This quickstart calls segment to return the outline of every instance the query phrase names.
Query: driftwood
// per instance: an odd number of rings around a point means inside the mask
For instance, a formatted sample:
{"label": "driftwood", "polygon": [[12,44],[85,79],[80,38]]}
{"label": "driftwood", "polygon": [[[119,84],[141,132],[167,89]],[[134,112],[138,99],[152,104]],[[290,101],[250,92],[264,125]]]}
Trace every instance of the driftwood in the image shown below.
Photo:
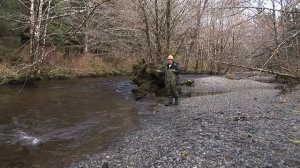
{"label": "driftwood", "polygon": [[155,93],[155,94],[164,89],[164,85],[163,76],[162,74],[155,71],[156,70],[160,68],[161,67],[159,67],[153,63],[147,63],[143,62],[141,63],[133,66],[133,76],[132,80],[137,86],[136,88],[132,89],[132,93],[134,94],[136,100],[139,100],[144,97],[150,93]]}
{"label": "driftwood", "polygon": [[297,75],[284,73],[276,71],[270,70],[265,69],[261,68],[250,67],[242,65],[238,65],[233,63],[224,62],[214,61],[217,63],[226,65],[231,66],[247,69],[253,71],[265,72],[271,74],[278,75],[276,76],[286,77],[294,79],[298,81],[300,81],[300,77]]}
{"label": "driftwood", "polygon": [[[167,88],[165,87],[164,72],[163,74],[164,65],[159,64],[149,63],[147,63],[143,62],[134,66],[133,67],[133,76],[132,81],[138,86],[131,91],[134,95],[136,100],[140,100],[141,99],[150,93],[154,93],[157,96],[166,96],[167,94]],[[185,85],[190,86],[195,82],[192,80],[188,80],[178,83],[178,88],[180,92],[180,88],[179,85]]]}

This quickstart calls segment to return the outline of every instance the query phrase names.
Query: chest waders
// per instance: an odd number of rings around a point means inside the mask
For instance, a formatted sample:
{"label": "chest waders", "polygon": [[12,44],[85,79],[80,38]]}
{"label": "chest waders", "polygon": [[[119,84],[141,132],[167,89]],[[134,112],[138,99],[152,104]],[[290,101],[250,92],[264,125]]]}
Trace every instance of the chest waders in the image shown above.
{"label": "chest waders", "polygon": [[177,79],[177,78],[175,74],[171,70],[167,70],[165,73],[165,82],[167,89],[169,100],[167,104],[165,105],[168,106],[173,105],[173,99],[175,99],[174,105],[178,105],[178,99],[179,95],[177,85],[176,86],[177,82],[176,83]]}

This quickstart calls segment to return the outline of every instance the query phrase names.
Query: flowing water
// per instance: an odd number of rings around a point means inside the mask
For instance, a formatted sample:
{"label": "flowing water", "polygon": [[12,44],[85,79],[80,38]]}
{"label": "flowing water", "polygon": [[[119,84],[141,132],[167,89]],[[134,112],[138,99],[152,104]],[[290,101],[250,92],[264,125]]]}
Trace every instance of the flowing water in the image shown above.
{"label": "flowing water", "polygon": [[133,86],[129,80],[120,78],[97,78],[95,79],[88,79],[61,81],[45,81],[37,83],[36,85],[24,88],[19,94],[20,89],[14,86],[0,87],[0,167],[58,167],[69,162],[74,158],[103,149],[109,140],[135,128],[138,124],[138,117],[137,110],[132,106],[131,99],[130,90]]}

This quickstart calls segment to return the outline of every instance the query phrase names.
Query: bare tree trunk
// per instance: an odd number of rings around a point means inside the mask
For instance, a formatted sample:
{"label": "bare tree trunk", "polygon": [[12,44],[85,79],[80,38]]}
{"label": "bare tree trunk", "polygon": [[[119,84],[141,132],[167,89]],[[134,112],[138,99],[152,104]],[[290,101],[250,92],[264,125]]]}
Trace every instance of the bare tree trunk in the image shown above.
{"label": "bare tree trunk", "polygon": [[42,58],[44,58],[45,52],[46,43],[47,33],[49,21],[48,22],[49,18],[51,7],[52,0],[48,0],[48,4],[46,12],[46,21],[47,21],[44,26],[43,39],[42,47],[42,51],[41,54]]}
{"label": "bare tree trunk", "polygon": [[89,46],[88,41],[89,37],[88,34],[85,34],[84,39],[84,51],[82,52],[87,53],[88,53],[89,48],[87,47]]}
{"label": "bare tree trunk", "polygon": [[158,4],[158,0],[155,0],[155,28],[156,32],[155,30],[156,41],[157,53],[156,52],[157,56],[156,61],[159,61],[157,62],[161,61],[161,56],[162,52],[160,38],[160,34],[159,19],[159,13]]}
{"label": "bare tree trunk", "polygon": [[170,27],[171,25],[171,9],[172,11],[171,6],[171,0],[167,0],[166,9],[166,49],[167,51],[166,52],[168,56],[170,53],[170,47],[171,31]]}
{"label": "bare tree trunk", "polygon": [[144,1],[146,0],[141,1],[143,2],[138,1],[141,3],[141,6],[143,13],[145,28],[146,39],[148,48],[148,56],[150,60],[151,63],[153,60],[152,53],[151,40],[150,33],[150,29],[148,17],[147,15],[145,3],[148,3]]}
{"label": "bare tree trunk", "polygon": [[[198,57],[197,59],[198,55],[199,54],[195,53],[195,50],[193,50],[196,45],[200,45],[197,43],[199,42],[198,37],[200,32],[201,26],[201,18],[203,14],[205,9],[207,6],[208,0],[205,0],[203,4],[202,5],[202,0],[199,0],[199,2],[197,6],[198,9],[196,15],[196,27],[193,34],[190,45],[188,51],[189,49],[190,54],[196,54],[195,56],[197,61],[196,62],[197,65],[199,62]],[[185,62],[185,68],[186,70],[189,63],[187,62]],[[186,59],[186,61],[189,61],[189,59]],[[198,67],[198,65],[195,66]],[[197,50],[196,52],[198,52]]]}
{"label": "bare tree trunk", "polygon": [[35,42],[34,44],[35,32],[35,5],[34,1],[36,0],[30,0],[30,58],[33,63],[34,59],[34,50]]}
{"label": "bare tree trunk", "polygon": [[[278,36],[278,30],[277,23],[276,18],[277,20],[276,15],[275,0],[272,0],[272,7],[273,11],[272,9],[273,24],[274,37],[275,45],[277,46],[279,45]],[[278,61],[279,55],[278,51],[275,57],[275,60]]]}
{"label": "bare tree trunk", "polygon": [[43,16],[44,13],[43,12],[44,0],[38,0],[38,7],[36,12],[36,6],[35,0],[31,0],[30,9],[30,61],[33,62],[39,57],[41,53],[40,44],[42,28]]}
{"label": "bare tree trunk", "polygon": [[35,44],[36,42],[35,55],[35,59],[37,59],[41,56],[40,53],[41,55],[40,48],[40,44],[41,32],[42,26],[43,12],[44,0],[39,0],[38,17],[36,18],[38,18],[35,30],[35,37],[36,35],[35,40],[36,40]]}
{"label": "bare tree trunk", "polygon": [[[87,53],[89,52],[90,39],[90,35],[88,30],[90,27],[90,25],[88,21],[84,26],[84,31],[85,29],[84,36],[84,46],[83,50],[85,50],[82,52]],[[85,2],[86,13],[86,17],[88,17],[90,15],[91,9],[91,8],[93,5],[91,1],[92,0],[87,0],[89,1]]]}

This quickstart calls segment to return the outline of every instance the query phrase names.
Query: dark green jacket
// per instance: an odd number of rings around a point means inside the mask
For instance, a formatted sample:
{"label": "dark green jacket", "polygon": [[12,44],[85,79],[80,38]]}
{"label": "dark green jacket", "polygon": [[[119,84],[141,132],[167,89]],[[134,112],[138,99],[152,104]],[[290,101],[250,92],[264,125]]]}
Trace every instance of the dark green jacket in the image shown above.
{"label": "dark green jacket", "polygon": [[180,83],[179,82],[179,74],[181,71],[178,63],[174,62],[170,65],[171,64],[165,64],[163,69],[164,75],[164,79],[165,83],[169,82],[166,80],[176,80],[176,84]]}
{"label": "dark green jacket", "polygon": [[166,66],[167,70],[170,70],[173,71],[177,76],[181,71],[178,63],[174,62],[171,64],[171,65],[167,63]]}

